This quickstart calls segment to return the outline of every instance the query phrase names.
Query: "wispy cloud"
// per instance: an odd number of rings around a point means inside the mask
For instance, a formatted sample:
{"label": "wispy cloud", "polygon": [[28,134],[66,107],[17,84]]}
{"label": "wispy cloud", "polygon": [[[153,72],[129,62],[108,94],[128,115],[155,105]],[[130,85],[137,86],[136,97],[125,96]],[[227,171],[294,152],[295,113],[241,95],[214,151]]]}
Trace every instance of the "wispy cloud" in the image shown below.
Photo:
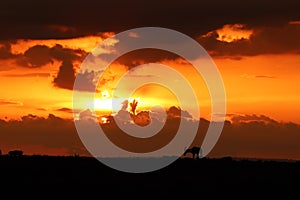
{"label": "wispy cloud", "polygon": [[265,75],[256,75],[255,78],[268,78],[272,79],[277,78],[275,76]]}
{"label": "wispy cloud", "polygon": [[73,112],[72,109],[68,108],[64,108],[66,107],[58,109],[55,111],[67,112],[68,113],[72,113]]}
{"label": "wispy cloud", "polygon": [[239,77],[249,79],[262,78],[273,79],[278,78],[276,76],[268,75],[262,75],[248,74],[243,74]]}
{"label": "wispy cloud", "polygon": [[10,77],[49,77],[50,75],[50,73],[46,73],[40,72],[42,73],[33,73],[17,74],[5,74],[1,76]]}
{"label": "wispy cloud", "polygon": [[19,106],[23,106],[23,103],[20,101],[8,100],[4,99],[0,99],[0,105],[10,105]]}
{"label": "wispy cloud", "polygon": [[300,25],[300,21],[290,21],[289,24],[296,25]]}

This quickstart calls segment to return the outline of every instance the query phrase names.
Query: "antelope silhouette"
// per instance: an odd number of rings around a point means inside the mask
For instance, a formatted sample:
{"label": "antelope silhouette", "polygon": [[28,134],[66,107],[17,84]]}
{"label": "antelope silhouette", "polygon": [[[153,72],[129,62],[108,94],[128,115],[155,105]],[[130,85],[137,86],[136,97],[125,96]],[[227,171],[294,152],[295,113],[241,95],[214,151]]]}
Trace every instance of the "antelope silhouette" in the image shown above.
{"label": "antelope silhouette", "polygon": [[[194,147],[186,149],[185,147],[184,156],[186,156],[186,154],[191,153],[193,157],[193,159],[195,159],[199,158],[199,153],[202,154],[201,148],[196,146],[194,146]],[[200,155],[201,157],[203,156],[201,155]]]}

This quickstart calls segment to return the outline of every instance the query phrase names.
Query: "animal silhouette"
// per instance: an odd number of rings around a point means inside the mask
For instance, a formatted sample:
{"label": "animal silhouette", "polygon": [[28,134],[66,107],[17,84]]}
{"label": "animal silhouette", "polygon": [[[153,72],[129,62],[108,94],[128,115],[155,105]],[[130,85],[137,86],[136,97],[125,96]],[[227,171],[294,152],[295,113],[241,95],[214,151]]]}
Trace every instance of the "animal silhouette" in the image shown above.
{"label": "animal silhouette", "polygon": [[184,152],[184,156],[185,156],[189,153],[191,153],[193,157],[193,159],[195,159],[199,158],[199,153],[202,154],[201,152],[202,152],[200,147],[198,147],[194,146],[194,147],[186,149]]}
{"label": "animal silhouette", "polygon": [[11,156],[22,156],[23,155],[23,151],[21,150],[12,150],[7,153]]}

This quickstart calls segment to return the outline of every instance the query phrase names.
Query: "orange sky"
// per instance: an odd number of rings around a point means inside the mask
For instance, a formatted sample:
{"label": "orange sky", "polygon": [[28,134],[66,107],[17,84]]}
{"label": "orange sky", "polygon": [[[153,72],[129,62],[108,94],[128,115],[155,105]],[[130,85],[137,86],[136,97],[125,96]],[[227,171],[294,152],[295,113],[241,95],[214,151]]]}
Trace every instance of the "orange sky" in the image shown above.
{"label": "orange sky", "polygon": [[[263,114],[271,117],[279,121],[289,121],[300,123],[300,119],[298,114],[299,110],[300,90],[297,84],[300,72],[300,58],[298,54],[288,53],[271,54],[248,56],[242,56],[238,59],[228,56],[213,56],[213,59],[220,71],[225,85],[227,100],[227,113],[250,114]],[[15,58],[10,59],[0,59],[0,65],[3,66],[0,72],[0,78],[1,91],[0,102],[1,110],[0,117],[17,118],[30,113],[43,116],[47,116],[49,112],[62,117],[72,117],[71,113],[64,112],[58,110],[64,108],[72,108],[72,91],[53,86],[53,80],[57,73],[62,62],[54,59],[52,62],[37,68],[26,68],[19,65],[15,62]],[[99,36],[87,36],[87,37],[59,40],[18,40],[17,43],[13,44],[11,50],[15,54],[22,54],[31,47],[38,45],[45,45],[51,48],[57,44],[61,44],[63,48],[80,49],[89,52],[103,39]],[[198,96],[201,109],[201,116],[208,119],[210,118],[210,104],[209,95],[203,82],[200,77],[195,75],[184,63],[180,63],[176,60],[167,60],[160,62],[173,67],[186,75],[201,92]],[[252,32],[243,30],[240,36],[238,30],[232,31],[230,27],[234,29],[239,26],[227,26],[219,31],[227,41],[223,42],[232,42],[227,38],[237,38],[234,40],[246,39],[247,34]],[[149,99],[152,94],[160,93],[157,88],[151,92],[148,91],[144,96],[139,92],[140,99],[149,103]],[[107,90],[110,95],[112,92],[109,87],[100,84],[101,90]],[[126,70],[126,66],[115,67],[115,74],[119,70]],[[80,66],[80,62],[74,60],[74,66],[78,69]],[[136,78],[131,78],[131,84],[134,84]],[[171,101],[164,103],[169,106],[173,104]],[[165,77],[171,81],[172,77]],[[106,37],[111,34],[107,32]]]}
{"label": "orange sky", "polygon": [[[225,153],[236,156],[247,156],[268,157],[277,156],[300,159],[300,151],[290,152],[298,146],[296,134],[299,128],[300,120],[300,89],[298,83],[300,79],[300,50],[294,37],[300,34],[300,22],[295,20],[278,27],[253,27],[246,24],[224,24],[194,37],[209,53],[219,70],[223,80],[226,92],[227,118],[232,124],[226,124],[221,140],[213,154],[219,156]],[[113,35],[112,31],[98,34],[60,39],[22,39],[0,41],[0,119],[4,120],[7,124],[0,120],[0,128],[9,132],[6,128],[12,126],[11,135],[15,138],[14,131],[22,131],[22,126],[14,128],[16,120],[28,127],[28,131],[35,128],[39,122],[47,124],[52,123],[59,125],[50,128],[45,134],[50,138],[53,130],[62,133],[56,128],[62,126],[64,132],[75,133],[74,125],[65,119],[73,119],[72,106],[72,89],[75,76],[79,74],[88,80],[98,72],[92,71],[84,73],[80,72],[81,63],[93,49],[106,38]],[[118,86],[121,91],[120,96],[114,98],[117,104],[114,114],[121,110],[123,103],[127,98],[131,102],[135,97],[139,101],[137,112],[148,110],[152,106],[158,104],[168,108],[174,105],[179,105],[178,98],[167,88],[153,84],[149,84],[140,87],[130,96],[124,94],[137,86],[141,79],[148,79],[152,72],[170,84],[174,84],[175,78],[153,64],[132,68],[135,64],[145,64],[154,62],[169,66],[185,76],[196,93],[202,118],[210,120],[211,116],[225,113],[211,113],[211,103],[209,93],[201,76],[184,60],[173,55],[139,53],[120,59],[113,63],[98,83],[90,82],[85,95],[90,94],[93,84],[97,85],[97,93],[93,102],[84,100],[74,108],[84,110],[95,106],[97,115],[110,114],[111,108],[110,104],[118,79],[130,70],[124,84]],[[81,148],[77,136],[62,135],[62,143],[58,146],[54,140],[49,140],[49,144],[41,144],[28,141],[26,137],[21,137],[24,142],[22,148],[31,153],[38,151],[47,154],[67,154]],[[233,145],[240,146],[248,144],[246,138],[258,144],[268,141],[269,135],[259,135],[267,129],[275,132],[267,146],[262,145],[257,150],[255,145],[245,149],[240,150]],[[189,101],[183,101],[181,107],[185,106],[193,117],[198,119],[196,105],[192,105]],[[2,133],[2,148],[15,148],[22,145],[21,139],[11,144],[5,140],[6,136]],[[287,148],[281,154],[274,149],[282,140]],[[99,49],[96,54],[111,54],[107,49]],[[118,42],[113,40],[108,46],[114,47]],[[181,90],[179,95],[184,95],[187,91]],[[133,32],[130,37],[140,37]],[[65,28],[60,31],[75,30]],[[239,131],[243,131],[246,135],[241,135]],[[284,137],[282,133],[290,135]],[[250,152],[257,152],[253,156]],[[68,137],[72,138],[70,143]]]}

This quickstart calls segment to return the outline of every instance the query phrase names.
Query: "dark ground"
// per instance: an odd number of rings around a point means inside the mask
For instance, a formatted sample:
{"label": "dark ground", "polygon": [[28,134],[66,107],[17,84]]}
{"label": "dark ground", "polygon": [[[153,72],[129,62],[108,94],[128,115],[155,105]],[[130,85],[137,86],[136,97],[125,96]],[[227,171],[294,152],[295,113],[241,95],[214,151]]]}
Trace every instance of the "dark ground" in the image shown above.
{"label": "dark ground", "polygon": [[51,198],[61,195],[69,197],[91,197],[96,195],[97,199],[103,199],[107,195],[111,197],[120,196],[124,199],[130,197],[142,199],[152,197],[157,199],[166,198],[174,198],[179,199],[190,196],[202,198],[206,196],[214,197],[219,195],[229,197],[241,199],[248,199],[259,198],[263,196],[270,197],[291,197],[298,194],[300,177],[300,161],[295,162],[255,160],[236,160],[229,157],[217,159],[206,158],[195,161],[191,159],[180,159],[168,166],[160,170],[148,173],[135,174],[120,172],[110,168],[102,164],[94,158],[82,157],[26,156],[17,157],[1,156],[0,161],[1,185],[0,190],[2,194],[8,192],[10,196],[19,195],[33,197],[42,197],[39,193]]}

